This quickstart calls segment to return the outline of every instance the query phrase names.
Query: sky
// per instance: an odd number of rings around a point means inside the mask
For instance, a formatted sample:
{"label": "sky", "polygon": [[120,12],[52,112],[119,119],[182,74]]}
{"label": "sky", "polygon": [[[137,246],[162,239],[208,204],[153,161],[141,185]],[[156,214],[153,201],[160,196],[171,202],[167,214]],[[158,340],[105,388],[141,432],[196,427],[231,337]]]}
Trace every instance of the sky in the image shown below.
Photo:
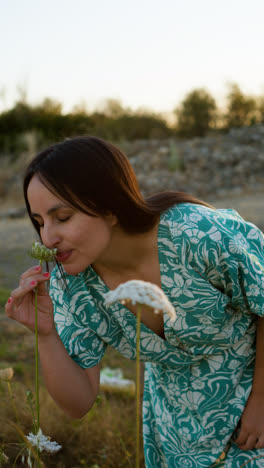
{"label": "sky", "polygon": [[194,89],[204,87],[215,97],[219,106],[223,106],[229,83],[237,83],[245,94],[264,95],[264,0],[259,0],[0,0],[0,111],[12,107],[23,91],[31,105],[39,104],[46,96],[62,102],[64,112],[69,112],[76,105],[85,105],[88,111],[100,106],[107,99],[119,99],[124,106],[132,109],[145,108],[158,112],[169,112],[176,108],[188,93]]}

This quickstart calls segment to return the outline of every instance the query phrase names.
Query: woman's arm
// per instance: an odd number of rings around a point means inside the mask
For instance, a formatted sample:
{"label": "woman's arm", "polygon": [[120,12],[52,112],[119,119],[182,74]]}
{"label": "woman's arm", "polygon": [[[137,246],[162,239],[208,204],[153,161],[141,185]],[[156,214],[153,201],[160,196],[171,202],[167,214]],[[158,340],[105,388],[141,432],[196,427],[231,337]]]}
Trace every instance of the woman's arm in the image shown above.
{"label": "woman's arm", "polygon": [[42,268],[39,266],[28,269],[21,277],[18,288],[12,291],[11,295],[5,307],[7,316],[17,321],[33,331],[35,331],[35,288],[38,287],[38,337],[40,358],[42,366],[45,382],[50,393],[58,405],[70,416],[76,418],[80,418],[90,409],[94,402],[98,393],[100,373],[99,370],[99,364],[91,368],[84,370],[77,364],[73,360],[67,352],[56,330],[53,315],[53,305],[45,285],[50,275],[42,272]]}
{"label": "woman's arm", "polygon": [[236,442],[242,450],[250,450],[256,448],[264,448],[264,317],[258,317],[256,340],[256,356],[253,383],[251,393],[241,418],[241,430]]}
{"label": "woman's arm", "polygon": [[45,383],[50,394],[61,409],[69,416],[75,418],[82,418],[92,406],[97,396],[99,390],[100,372],[100,364],[87,369],[83,369],[71,359],[55,329],[52,334],[45,336],[39,336],[39,350],[42,370],[44,377]]}

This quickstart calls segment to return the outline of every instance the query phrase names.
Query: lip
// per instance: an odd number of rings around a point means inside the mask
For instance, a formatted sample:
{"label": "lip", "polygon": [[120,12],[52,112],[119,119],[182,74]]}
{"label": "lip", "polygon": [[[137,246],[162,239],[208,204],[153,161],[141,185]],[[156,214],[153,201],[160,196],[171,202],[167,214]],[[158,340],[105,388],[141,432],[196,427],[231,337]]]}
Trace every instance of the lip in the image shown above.
{"label": "lip", "polygon": [[56,258],[58,262],[63,263],[68,260],[68,259],[71,255],[72,254],[72,250],[68,251],[62,251],[58,253],[57,252]]}

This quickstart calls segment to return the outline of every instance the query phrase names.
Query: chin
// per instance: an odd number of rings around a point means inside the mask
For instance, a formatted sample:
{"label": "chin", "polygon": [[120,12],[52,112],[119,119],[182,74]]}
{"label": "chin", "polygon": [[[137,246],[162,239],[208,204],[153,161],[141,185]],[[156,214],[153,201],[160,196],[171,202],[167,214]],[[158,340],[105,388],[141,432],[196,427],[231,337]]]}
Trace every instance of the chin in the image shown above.
{"label": "chin", "polygon": [[77,275],[81,273],[88,267],[83,267],[83,268],[72,265],[62,265],[65,272],[69,275],[74,276],[79,276]]}

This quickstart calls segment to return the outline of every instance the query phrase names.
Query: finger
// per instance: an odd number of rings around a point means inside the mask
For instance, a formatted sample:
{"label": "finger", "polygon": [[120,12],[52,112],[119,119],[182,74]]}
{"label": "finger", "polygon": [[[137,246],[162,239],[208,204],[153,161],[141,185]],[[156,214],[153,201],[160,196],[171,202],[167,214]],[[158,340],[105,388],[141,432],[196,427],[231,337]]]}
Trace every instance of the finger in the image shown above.
{"label": "finger", "polygon": [[9,297],[9,298],[6,304],[5,305],[5,312],[8,317],[12,317],[13,313],[14,299],[13,297]]}
{"label": "finger", "polygon": [[29,277],[36,274],[37,273],[41,273],[42,271],[42,267],[41,265],[37,265],[37,266],[32,267],[27,270],[22,274],[20,278],[20,282],[22,282]]}
{"label": "finger", "polygon": [[39,286],[39,290],[40,288],[42,292],[42,294],[47,294],[47,291],[46,291],[44,286],[40,286],[41,284],[49,279],[50,275],[45,273],[46,274],[39,275],[34,277],[30,277],[26,280],[24,280],[22,285],[19,285],[19,287],[12,291],[10,297],[14,298],[13,305],[17,306],[28,293],[33,292],[34,289]]}
{"label": "finger", "polygon": [[264,448],[264,435],[263,435],[259,437],[257,442],[255,446],[256,449],[263,448]]}
{"label": "finger", "polygon": [[33,294],[33,290],[35,289],[37,285],[37,281],[35,280],[29,280],[28,282],[12,291],[9,299],[6,305],[7,307],[7,313],[10,314],[14,309],[14,307],[19,307],[23,300],[29,293]]}
{"label": "finger", "polygon": [[235,441],[235,443],[239,446],[240,446],[246,443],[247,439],[248,439],[249,433],[241,428],[239,435]]}
{"label": "finger", "polygon": [[45,284],[45,282],[49,280],[50,278],[50,273],[48,272],[44,272],[46,273],[35,274],[27,277],[20,281],[20,284],[18,289],[28,288],[28,285],[34,285],[34,287],[38,287],[38,294],[41,295],[48,295],[47,290]]}
{"label": "finger", "polygon": [[255,435],[249,435],[248,439],[247,440],[244,444],[240,444],[239,446],[241,450],[251,450],[255,448],[257,441],[257,439]]}
{"label": "finger", "polygon": [[46,282],[50,279],[50,275],[51,276],[49,272],[44,272],[46,273],[41,274],[36,280],[38,284],[38,293],[40,296],[43,295],[48,295],[48,291],[46,286]]}

